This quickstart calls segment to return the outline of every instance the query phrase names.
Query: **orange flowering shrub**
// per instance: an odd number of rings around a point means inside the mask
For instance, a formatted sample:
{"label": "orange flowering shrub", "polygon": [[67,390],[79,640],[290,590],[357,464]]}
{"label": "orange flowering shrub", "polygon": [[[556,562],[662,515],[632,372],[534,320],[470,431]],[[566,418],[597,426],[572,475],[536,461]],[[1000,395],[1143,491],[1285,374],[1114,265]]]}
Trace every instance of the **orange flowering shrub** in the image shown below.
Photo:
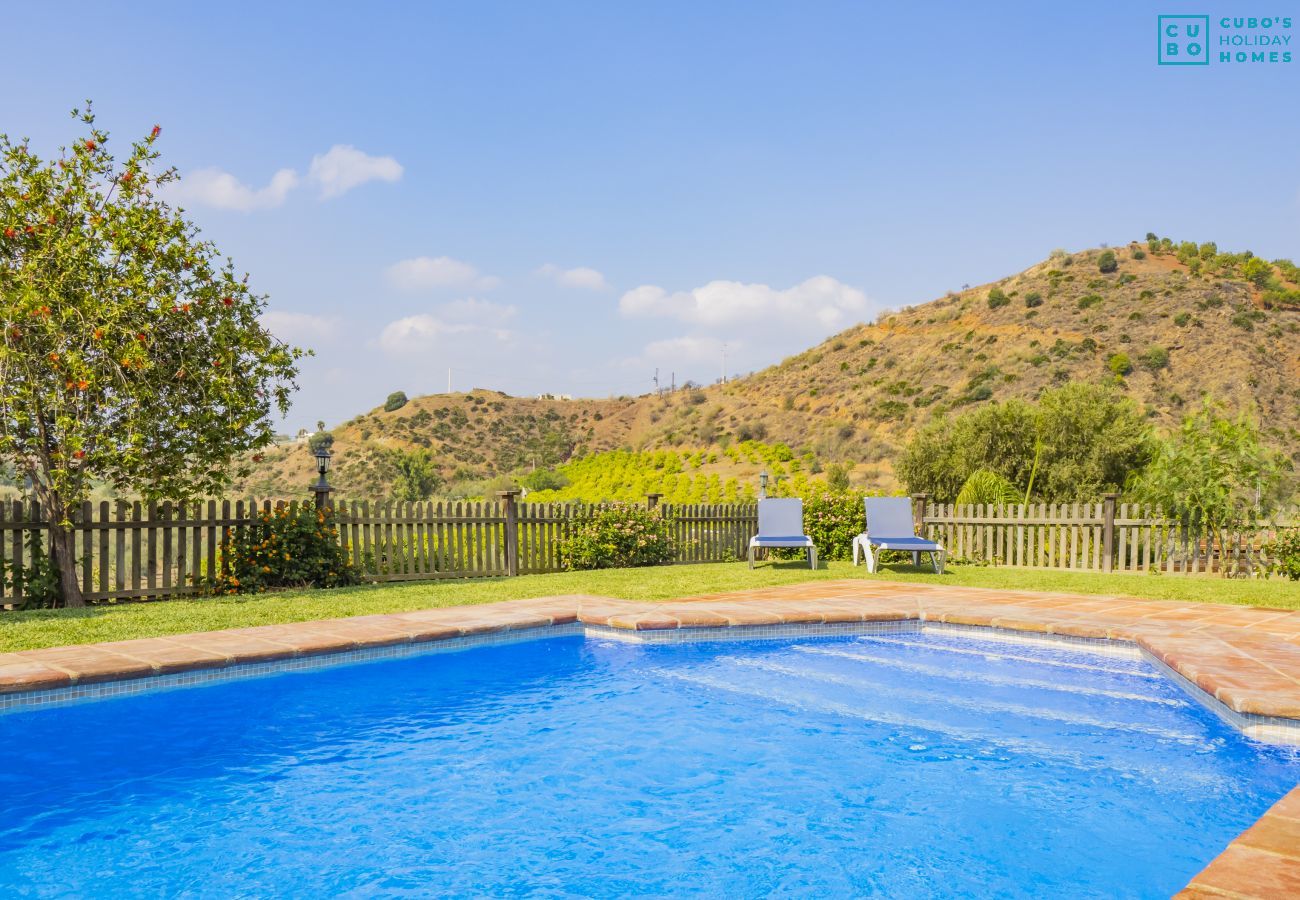
{"label": "orange flowering shrub", "polygon": [[361,573],[350,561],[346,547],[341,545],[332,510],[319,511],[307,505],[259,513],[253,526],[228,530],[221,544],[222,568],[212,579],[214,591],[225,594],[256,593],[275,588],[302,587],[336,587],[360,583]]}

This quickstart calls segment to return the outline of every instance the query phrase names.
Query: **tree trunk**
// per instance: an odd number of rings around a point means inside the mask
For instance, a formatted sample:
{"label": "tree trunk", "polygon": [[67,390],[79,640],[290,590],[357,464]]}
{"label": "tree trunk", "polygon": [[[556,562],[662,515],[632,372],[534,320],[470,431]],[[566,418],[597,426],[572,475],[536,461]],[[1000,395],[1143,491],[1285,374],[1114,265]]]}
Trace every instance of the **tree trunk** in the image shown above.
{"label": "tree trunk", "polygon": [[58,569],[63,598],[64,607],[82,607],[86,605],[77,576],[75,552],[75,534],[72,529],[59,524],[63,514],[56,515],[55,509],[50,508],[50,537],[51,555]]}

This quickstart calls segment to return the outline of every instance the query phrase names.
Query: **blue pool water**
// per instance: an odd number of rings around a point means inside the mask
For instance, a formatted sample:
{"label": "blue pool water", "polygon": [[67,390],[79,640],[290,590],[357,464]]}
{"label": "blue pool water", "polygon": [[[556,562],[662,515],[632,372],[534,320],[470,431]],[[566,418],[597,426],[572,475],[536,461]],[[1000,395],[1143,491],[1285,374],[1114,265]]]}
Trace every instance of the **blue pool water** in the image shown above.
{"label": "blue pool water", "polygon": [[572,636],[161,692],[0,717],[0,896],[193,897],[500,895],[789,895],[1162,897],[1176,890],[1300,779],[1297,752],[1246,741],[1145,663],[1077,651],[979,640],[952,632],[649,646]]}

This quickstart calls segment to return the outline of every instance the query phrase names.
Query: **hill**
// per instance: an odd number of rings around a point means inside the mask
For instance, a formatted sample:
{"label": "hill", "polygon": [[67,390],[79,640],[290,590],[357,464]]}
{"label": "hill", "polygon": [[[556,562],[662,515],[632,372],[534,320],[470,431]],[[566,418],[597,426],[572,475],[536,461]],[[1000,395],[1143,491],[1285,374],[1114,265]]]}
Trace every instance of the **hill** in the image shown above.
{"label": "hill", "polygon": [[[494,477],[551,469],[569,460],[611,450],[715,451],[693,470],[697,475],[752,479],[755,468],[716,453],[742,441],[787,445],[810,473],[839,460],[849,465],[855,485],[894,487],[891,460],[913,430],[935,416],[992,400],[1034,397],[1047,387],[1072,381],[1115,380],[1161,428],[1173,425],[1203,396],[1212,396],[1231,409],[1253,409],[1270,441],[1300,460],[1300,271],[1284,259],[1271,264],[1246,253],[1222,253],[1212,244],[1175,243],[1150,236],[1147,242],[1071,253],[1056,251],[1044,262],[994,283],[968,288],[846,330],[777,365],[724,385],[637,397],[600,400],[533,400],[487,391],[419,397],[392,413],[377,408],[334,429],[335,484],[350,496],[386,495],[396,476],[394,454],[428,449],[448,493],[480,493]],[[267,452],[242,488],[258,494],[300,493],[315,473],[306,445],[286,445]]]}

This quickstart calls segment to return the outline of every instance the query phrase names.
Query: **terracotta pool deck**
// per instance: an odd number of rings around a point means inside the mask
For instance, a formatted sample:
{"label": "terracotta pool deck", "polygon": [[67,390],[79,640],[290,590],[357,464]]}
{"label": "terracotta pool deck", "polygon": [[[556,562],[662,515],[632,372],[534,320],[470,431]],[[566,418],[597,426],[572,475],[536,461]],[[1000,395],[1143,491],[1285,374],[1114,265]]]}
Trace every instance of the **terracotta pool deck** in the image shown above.
{"label": "terracotta pool deck", "polygon": [[[432,642],[507,631],[578,623],[637,632],[714,627],[912,621],[991,627],[1036,634],[1133,642],[1218,702],[1237,724],[1266,723],[1294,736],[1300,730],[1300,611],[1141,600],[1120,597],[1025,592],[841,579],[658,602],[634,602],[602,597],[575,595],[219,631],[0,654],[0,695],[14,695],[114,681],[291,659],[352,650]],[[1185,897],[1259,897],[1300,896],[1300,791],[1298,787],[1237,839],[1183,891]]]}

